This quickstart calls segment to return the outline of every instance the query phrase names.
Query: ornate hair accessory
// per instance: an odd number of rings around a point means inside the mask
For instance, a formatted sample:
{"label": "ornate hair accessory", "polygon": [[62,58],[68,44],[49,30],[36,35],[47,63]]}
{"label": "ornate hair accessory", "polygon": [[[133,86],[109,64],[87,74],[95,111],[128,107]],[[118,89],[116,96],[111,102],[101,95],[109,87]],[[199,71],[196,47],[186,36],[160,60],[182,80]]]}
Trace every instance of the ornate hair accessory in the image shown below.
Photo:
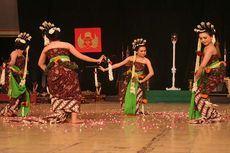
{"label": "ornate hair accessory", "polygon": [[61,32],[60,31],[62,30],[60,28],[55,26],[54,24],[50,22],[44,21],[40,27],[39,28],[43,33],[47,34],[47,33],[52,35],[55,31]]}
{"label": "ornate hair accessory", "polygon": [[197,26],[194,30],[196,33],[207,32],[207,31],[212,33],[215,34],[216,30],[215,31],[214,25],[209,22],[201,22],[201,23],[197,25]]}
{"label": "ornate hair accessory", "polygon": [[213,34],[212,42],[215,43],[216,41],[215,35],[216,31],[214,27],[214,25],[209,22],[201,22],[201,23],[197,25],[197,26],[194,30],[196,33],[209,32]]}
{"label": "ornate hair accessory", "polygon": [[25,32],[21,33],[20,33],[15,40],[15,42],[19,42],[25,44],[26,44],[26,42],[30,41],[32,37],[27,33]]}
{"label": "ornate hair accessory", "polygon": [[137,38],[139,39],[135,39],[132,44],[132,47],[135,51],[136,47],[143,45],[147,44],[146,43],[146,42],[147,41],[142,38]]}

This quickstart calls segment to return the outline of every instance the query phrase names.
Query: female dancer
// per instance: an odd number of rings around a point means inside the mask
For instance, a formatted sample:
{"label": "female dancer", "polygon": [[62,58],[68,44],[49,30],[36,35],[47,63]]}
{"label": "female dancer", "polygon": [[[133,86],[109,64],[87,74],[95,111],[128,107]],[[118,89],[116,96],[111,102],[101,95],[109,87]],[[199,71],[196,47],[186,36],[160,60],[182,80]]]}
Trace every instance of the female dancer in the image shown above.
{"label": "female dancer", "polygon": [[[120,95],[119,99],[121,106],[121,108],[124,109],[125,114],[129,114],[132,115],[144,113],[140,109],[140,104],[147,101],[144,98],[145,87],[144,83],[148,80],[154,75],[154,71],[152,67],[151,63],[149,59],[145,57],[147,52],[146,45],[145,47],[146,42],[147,41],[141,38],[137,38],[139,39],[134,40],[132,44],[132,47],[134,51],[134,55],[128,57],[124,60],[118,63],[112,65],[112,69],[118,68],[124,65],[127,67],[127,71],[124,74],[124,79],[122,85],[121,84]],[[107,68],[100,67],[98,68],[104,72],[109,70],[109,67]],[[148,70],[148,75],[144,75],[144,70],[146,66]]]}
{"label": "female dancer", "polygon": [[15,49],[10,55],[10,60],[7,64],[7,70],[9,70],[9,78],[7,83],[8,85],[8,95],[10,98],[10,103],[5,106],[0,112],[0,116],[10,117],[17,116],[25,117],[29,113],[30,107],[30,100],[29,93],[27,90],[25,82],[26,82],[27,68],[28,55],[29,43],[32,37],[29,34],[24,32],[19,34],[15,41]]}
{"label": "female dancer", "polygon": [[225,70],[226,63],[222,62],[219,61],[220,53],[216,47],[215,46],[215,32],[214,25],[213,25],[209,22],[202,22],[193,30],[198,33],[199,37],[199,41],[203,44],[203,52],[198,51],[198,55],[201,56],[201,63],[198,69],[195,73],[195,83],[197,80],[197,88],[194,101],[191,101],[190,111],[189,113],[190,123],[208,123],[218,121],[222,120],[221,119],[221,115],[214,107],[215,105],[211,103],[209,97],[209,93],[215,89],[218,85],[219,83],[223,82],[224,78]]}
{"label": "female dancer", "polygon": [[[44,118],[51,122],[56,122],[56,123],[65,121],[68,113],[72,113],[72,123],[77,123],[77,114],[80,110],[80,104],[82,100],[80,85],[77,72],[76,73],[77,66],[75,63],[70,61],[70,54],[72,54],[76,57],[82,60],[89,62],[99,63],[103,60],[104,56],[102,55],[99,59],[95,59],[82,54],[78,51],[77,51],[73,45],[67,42],[60,41],[59,35],[61,31],[60,28],[49,22],[44,21],[40,27],[44,40],[45,47],[43,49],[39,59],[38,64],[41,69],[47,73],[47,80],[48,90],[50,94],[52,107],[54,112],[55,113]],[[46,59],[50,62],[46,65]]]}

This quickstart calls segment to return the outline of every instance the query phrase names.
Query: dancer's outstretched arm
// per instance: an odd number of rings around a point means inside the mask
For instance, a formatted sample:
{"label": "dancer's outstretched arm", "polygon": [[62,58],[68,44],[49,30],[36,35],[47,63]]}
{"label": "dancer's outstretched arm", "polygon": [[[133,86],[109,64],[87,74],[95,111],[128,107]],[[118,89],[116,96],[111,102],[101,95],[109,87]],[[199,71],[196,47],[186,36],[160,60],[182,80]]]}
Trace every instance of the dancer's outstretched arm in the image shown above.
{"label": "dancer's outstretched arm", "polygon": [[[124,60],[118,63],[112,65],[112,69],[115,69],[120,67],[126,64],[130,61],[131,61],[132,57],[133,56],[130,56],[128,57]],[[99,69],[104,72],[109,70],[108,66],[107,68],[104,68],[100,66]]]}
{"label": "dancer's outstretched arm", "polygon": [[101,63],[102,61],[105,57],[104,55],[101,55],[101,57],[97,59],[92,58],[83,54],[82,54],[77,50],[75,48],[72,44],[68,43],[67,42],[68,46],[68,47],[71,53],[76,57],[84,61],[97,63]]}

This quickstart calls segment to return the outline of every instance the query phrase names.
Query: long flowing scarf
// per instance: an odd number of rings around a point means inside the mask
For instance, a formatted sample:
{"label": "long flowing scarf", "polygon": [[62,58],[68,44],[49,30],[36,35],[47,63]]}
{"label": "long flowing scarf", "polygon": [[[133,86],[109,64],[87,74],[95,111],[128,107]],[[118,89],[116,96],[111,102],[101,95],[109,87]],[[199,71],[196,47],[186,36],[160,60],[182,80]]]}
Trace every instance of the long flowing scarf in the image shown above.
{"label": "long flowing scarf", "polygon": [[[24,100],[20,103],[19,108],[19,116],[26,117],[30,110],[30,98],[29,93],[26,88],[26,85],[24,84],[20,85],[16,80],[12,72],[10,72],[9,77],[9,85],[8,96],[11,98],[17,98],[22,95],[25,94],[25,97],[22,97],[23,99]],[[19,74],[20,73],[20,69],[16,66],[15,65],[11,67],[11,69],[14,73],[15,72]],[[23,78],[19,76],[21,81]]]}
{"label": "long flowing scarf", "polygon": [[109,71],[108,69],[109,80],[112,81],[114,80],[113,75],[112,67],[112,63],[110,59],[108,59],[107,63],[108,61],[108,67]]}
{"label": "long flowing scarf", "polygon": [[[189,114],[189,119],[196,119],[200,117],[201,115],[199,111],[195,109],[195,94],[197,93],[195,93],[197,89],[197,81],[195,81],[195,74],[193,80],[193,85],[191,97],[190,101]],[[200,63],[200,57],[197,53],[196,58],[195,68],[194,72],[196,72],[198,70]],[[197,52],[200,52],[201,50],[201,42],[199,38],[198,37]]]}
{"label": "long flowing scarf", "polygon": [[98,75],[97,68],[94,68],[94,75],[95,87],[98,88],[99,86],[98,82],[98,78],[97,73]]}
{"label": "long flowing scarf", "polygon": [[[127,86],[127,89],[125,95],[125,105],[124,110],[125,114],[135,114],[136,112],[136,104],[138,100],[137,97],[137,91],[139,87],[138,78],[143,75],[143,71],[139,72],[133,72],[135,73],[130,72],[133,76],[130,80]],[[126,72],[129,73],[129,72],[130,71]],[[130,89],[133,88],[132,90]],[[133,92],[134,90],[134,94]]]}
{"label": "long flowing scarf", "polygon": [[[131,80],[133,80],[133,79],[135,76],[134,77],[135,73],[135,66],[136,56],[137,52],[135,51],[134,50],[133,62],[132,69]],[[136,93],[135,90],[135,81],[131,81],[130,93],[135,94]]]}
{"label": "long flowing scarf", "polygon": [[0,85],[5,85],[5,73],[6,69],[5,71],[6,67],[6,63],[3,63],[2,65],[2,69],[0,81]]}

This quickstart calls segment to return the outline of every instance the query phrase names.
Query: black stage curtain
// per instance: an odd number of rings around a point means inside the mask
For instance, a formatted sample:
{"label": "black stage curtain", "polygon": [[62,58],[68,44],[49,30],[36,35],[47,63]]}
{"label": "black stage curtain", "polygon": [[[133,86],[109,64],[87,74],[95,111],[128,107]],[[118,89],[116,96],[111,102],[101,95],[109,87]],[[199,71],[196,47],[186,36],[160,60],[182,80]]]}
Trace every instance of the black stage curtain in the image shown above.
{"label": "black stage curtain", "polygon": [[[37,62],[42,49],[43,43],[40,31],[38,27],[44,20],[48,20],[61,27],[63,34],[62,39],[74,44],[74,28],[79,27],[102,27],[102,41],[103,53],[111,58],[114,62],[118,62],[122,60],[122,52],[129,48],[131,53],[131,44],[133,39],[140,37],[147,39],[148,44],[148,57],[152,62],[155,71],[155,75],[150,81],[150,90],[163,90],[167,87],[171,87],[172,48],[172,44],[170,38],[173,32],[178,33],[178,41],[176,45],[176,86],[184,90],[188,90],[188,79],[192,78],[193,74],[197,36],[193,31],[194,27],[202,21],[211,21],[216,27],[217,31],[217,35],[221,45],[222,59],[225,45],[228,52],[229,49],[230,24],[227,1],[213,0],[214,1],[206,0],[180,1],[163,0],[159,1],[145,0],[138,2],[124,0],[104,1],[106,0],[92,1],[68,0],[69,1],[43,0],[38,1],[22,0],[18,2],[20,30],[29,32],[32,36],[31,52],[30,57],[30,68],[31,79],[40,82],[41,78],[41,71],[37,66]],[[80,79],[82,90],[94,90],[93,74],[93,70],[85,68],[91,64],[72,58],[80,65]],[[117,94],[118,83],[122,69],[118,69],[114,71],[115,77],[115,82],[108,82],[107,74],[99,73],[99,78],[102,83],[103,88],[102,92],[108,95]],[[88,55],[95,58],[101,55],[93,53]],[[228,67],[228,76],[229,74],[229,65]],[[229,59],[229,52],[227,58]]]}

